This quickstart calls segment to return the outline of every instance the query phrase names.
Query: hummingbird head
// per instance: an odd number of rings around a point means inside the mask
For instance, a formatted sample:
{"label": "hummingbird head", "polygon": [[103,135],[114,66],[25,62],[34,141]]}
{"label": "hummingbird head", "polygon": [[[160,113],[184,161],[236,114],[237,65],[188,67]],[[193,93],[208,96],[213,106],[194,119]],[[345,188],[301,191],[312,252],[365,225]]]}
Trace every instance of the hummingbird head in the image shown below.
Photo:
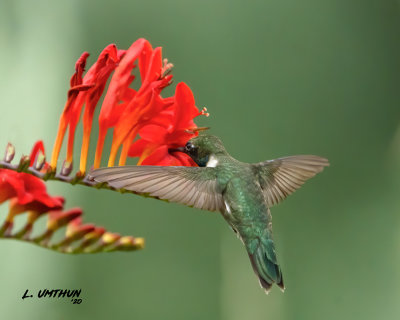
{"label": "hummingbird head", "polygon": [[221,141],[218,137],[212,135],[206,134],[201,134],[193,138],[186,143],[185,147],[177,149],[187,154],[195,161],[198,166],[203,167],[207,166],[208,163],[212,156],[216,156],[226,154],[226,151]]}

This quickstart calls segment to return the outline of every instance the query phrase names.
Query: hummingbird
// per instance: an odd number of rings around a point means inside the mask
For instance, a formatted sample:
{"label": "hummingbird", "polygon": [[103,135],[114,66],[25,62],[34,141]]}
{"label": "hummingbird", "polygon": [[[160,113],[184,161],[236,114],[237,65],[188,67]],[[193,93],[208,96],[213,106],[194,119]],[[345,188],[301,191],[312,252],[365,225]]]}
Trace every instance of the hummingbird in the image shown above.
{"label": "hummingbird", "polygon": [[270,208],[279,203],[301,186],[305,181],[323,170],[329,163],[327,159],[313,155],[299,155],[280,158],[252,164],[238,161],[229,154],[218,137],[207,134],[200,134],[187,142],[185,146],[169,150],[184,152],[192,158],[199,167],[171,166],[122,166],[102,168],[92,171],[88,176],[98,182],[106,182],[111,188],[128,190],[160,199],[166,200],[205,210],[220,212],[223,217],[245,246],[253,269],[259,280],[260,286],[268,293],[274,283],[284,290],[284,284],[281,270],[278,263],[272,233],[272,219]]}

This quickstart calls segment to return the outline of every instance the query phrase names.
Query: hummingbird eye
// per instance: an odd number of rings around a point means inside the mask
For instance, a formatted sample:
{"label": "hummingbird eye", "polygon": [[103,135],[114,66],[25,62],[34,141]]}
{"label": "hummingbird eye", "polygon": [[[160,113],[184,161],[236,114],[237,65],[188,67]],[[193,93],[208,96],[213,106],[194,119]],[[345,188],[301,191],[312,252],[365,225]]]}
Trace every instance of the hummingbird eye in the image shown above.
{"label": "hummingbird eye", "polygon": [[195,147],[194,146],[191,142],[187,142],[185,146],[185,152],[189,153],[194,150]]}

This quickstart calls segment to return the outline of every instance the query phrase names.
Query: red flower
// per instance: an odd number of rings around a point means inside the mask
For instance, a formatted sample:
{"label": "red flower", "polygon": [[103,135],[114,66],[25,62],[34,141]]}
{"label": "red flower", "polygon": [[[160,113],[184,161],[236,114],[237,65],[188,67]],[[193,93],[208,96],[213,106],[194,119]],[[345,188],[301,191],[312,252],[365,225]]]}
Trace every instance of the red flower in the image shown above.
{"label": "red flower", "polygon": [[86,166],[86,158],[90,135],[94,110],[102,94],[109,76],[116,67],[120,58],[125,53],[122,51],[118,52],[116,46],[111,44],[103,50],[95,64],[93,65],[82,79],[82,75],[86,64],[86,60],[89,54],[85,52],[78,60],[75,68],[76,70],[70,81],[70,89],[68,92],[68,99],[60,120],[58,135],[56,141],[53,151],[51,166],[54,170],[57,164],[57,159],[67,127],[69,125],[69,132],[67,152],[67,162],[72,163],[73,153],[73,145],[76,127],[78,123],[83,105],[86,107],[83,120],[84,130],[84,136],[82,146],[82,151],[84,161],[82,161],[81,166]]}
{"label": "red flower", "polygon": [[[80,161],[80,172],[82,177],[86,169],[89,141],[94,111],[99,100],[104,90],[108,77],[115,70],[104,98],[99,115],[99,131],[94,163],[94,168],[98,168],[101,164],[104,142],[109,129],[113,129],[113,136],[108,165],[113,167],[118,152],[122,146],[118,165],[124,165],[128,155],[140,157],[138,164],[189,165],[195,165],[186,155],[178,153],[170,154],[168,150],[172,147],[183,146],[187,140],[196,135],[196,126],[193,121],[194,117],[206,112],[199,112],[195,106],[193,96],[189,88],[183,82],[177,85],[175,96],[167,98],[161,96],[162,90],[171,83],[172,75],[167,74],[172,66],[167,60],[162,58],[162,51],[160,47],[154,49],[146,39],[138,39],[125,51],[116,49],[115,45],[108,46],[100,55],[97,61],[82,78],[85,65],[88,54],[84,53],[76,64],[76,70],[71,79],[71,85],[68,95],[68,99],[60,120],[60,125],[51,160],[51,169],[55,171],[60,150],[67,127],[69,127],[69,134],[67,150],[67,168],[71,167],[73,155],[74,135],[83,105],[85,105],[85,110],[83,118],[83,129],[84,133]],[[138,66],[141,82],[140,88],[136,90],[130,87],[135,77],[132,73],[136,67],[135,62]],[[139,133],[140,138],[132,145]]]}
{"label": "red flower", "polygon": [[43,181],[33,175],[22,172],[17,172],[6,169],[0,169],[0,203],[15,197],[15,204],[29,208],[26,210],[33,210],[33,208],[46,208],[47,210],[54,209],[61,209],[63,204],[64,199],[60,197],[52,197],[47,194],[46,186]]}
{"label": "red flower", "polygon": [[[0,169],[0,204],[7,200],[14,198],[13,201],[14,205],[25,206],[29,209],[24,211],[32,210],[32,205],[37,207],[42,206],[48,209],[56,209],[61,208],[64,201],[64,199],[59,197],[50,197],[47,193],[46,187],[43,181],[32,175],[22,172],[17,172],[7,169]],[[39,165],[40,168],[47,165],[47,163],[45,163],[44,146],[42,141],[37,141],[32,149],[29,159],[29,165],[30,167]]]}
{"label": "red flower", "polygon": [[171,153],[169,150],[184,145],[188,140],[197,134],[189,129],[197,128],[192,119],[201,114],[196,107],[193,95],[189,87],[184,83],[179,83],[176,88],[173,104],[168,108],[160,116],[149,120],[149,124],[144,125],[139,131],[140,139],[135,142],[131,147],[129,151],[129,156],[134,157],[140,157],[138,164],[147,165],[177,166],[181,165],[186,166],[194,166],[196,165],[192,159],[184,153],[178,152]]}
{"label": "red flower", "polygon": [[60,197],[52,197],[47,194],[45,184],[38,178],[32,175],[22,172],[17,172],[6,169],[0,169],[0,204],[7,200],[10,200],[10,208],[5,222],[0,230],[0,235],[4,233],[8,234],[11,230],[13,226],[14,217],[19,214],[25,212],[29,212],[28,224],[29,226],[26,231],[30,230],[33,222],[42,214],[51,210],[60,210],[63,206],[64,198]]}
{"label": "red flower", "polygon": [[[95,162],[94,165],[95,168],[100,165],[100,160],[104,139],[107,131],[110,127],[114,127],[113,141],[108,166],[114,165],[115,160],[119,147],[123,144],[119,165],[124,165],[126,160],[129,148],[137,134],[143,120],[155,116],[171,103],[168,99],[162,99],[160,95],[162,89],[169,85],[172,75],[162,76],[172,65],[165,63],[163,64],[160,47],[153,50],[148,41],[144,39],[138,39],[127,51],[126,56],[122,60],[111,80],[110,87],[107,93],[100,113],[99,122],[100,130]],[[135,78],[130,74],[135,67],[134,61],[138,59],[139,63],[139,69],[142,81],[141,87],[137,91],[128,87]]]}
{"label": "red flower", "polygon": [[84,52],[81,56],[77,61],[75,65],[75,72],[72,76],[70,82],[70,88],[68,92],[68,98],[66,103],[62,114],[60,119],[58,132],[53,150],[51,161],[51,166],[54,170],[57,165],[57,161],[67,127],[71,121],[71,119],[74,114],[76,115],[76,108],[74,108],[75,102],[80,91],[88,90],[92,85],[82,85],[82,77],[86,64],[86,60],[90,53]]}
{"label": "red flower", "polygon": [[5,169],[0,169],[0,204],[7,200],[12,198],[17,197],[21,203],[26,203],[30,201],[31,197],[25,192],[24,188],[24,184],[22,180],[23,179],[19,179],[19,173],[11,170]]}
{"label": "red flower", "polygon": [[[108,130],[116,125],[127,105],[136,93],[136,91],[129,87],[132,82],[135,78],[131,73],[135,67],[134,63],[138,58],[140,63],[142,66],[144,60],[148,59],[149,53],[152,50],[150,44],[144,39],[137,39],[130,47],[116,69],[109,86],[102,105],[99,117],[99,137],[97,143],[94,165],[95,168],[99,167],[105,139]],[[143,71],[140,76],[144,76]]]}

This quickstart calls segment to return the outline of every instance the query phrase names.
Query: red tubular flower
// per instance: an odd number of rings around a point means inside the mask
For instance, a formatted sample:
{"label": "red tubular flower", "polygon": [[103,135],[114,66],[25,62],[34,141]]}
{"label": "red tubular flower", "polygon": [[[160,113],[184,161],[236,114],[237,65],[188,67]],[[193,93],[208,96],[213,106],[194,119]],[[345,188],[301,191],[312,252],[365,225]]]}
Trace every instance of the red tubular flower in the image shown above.
{"label": "red tubular flower", "polygon": [[[114,127],[113,141],[108,164],[110,166],[114,165],[115,160],[119,147],[123,144],[119,165],[125,164],[129,148],[139,129],[141,120],[156,115],[164,108],[169,105],[169,101],[160,97],[161,90],[169,84],[172,77],[171,75],[163,76],[163,73],[167,71],[172,65],[167,63],[163,64],[160,47],[153,50],[147,40],[143,39],[139,39],[128,49],[126,55],[122,60],[111,80],[110,86],[104,101],[99,118],[100,129],[95,161],[94,166],[96,168],[100,166],[101,155],[107,130],[111,127]],[[140,88],[137,92],[128,86],[135,78],[130,74],[135,67],[134,63],[136,59],[139,61],[139,70],[141,75],[142,83]]]}
{"label": "red tubular flower", "polygon": [[46,212],[53,210],[58,210],[62,208],[64,203],[64,198],[60,197],[53,197],[48,195],[45,184],[38,178],[29,174],[21,172],[16,172],[6,169],[0,169],[0,175],[2,183],[0,183],[0,203],[10,199],[10,209],[6,221],[10,224],[12,224],[14,217],[19,214],[25,212],[34,212],[37,217]]}
{"label": "red tubular flower", "polygon": [[32,175],[22,172],[17,172],[6,169],[0,169],[0,203],[1,203],[12,198],[16,198],[16,204],[28,207],[32,205],[43,206],[49,209],[54,209],[61,208],[63,204],[63,199],[59,197],[52,197],[47,194],[46,187],[44,182]]}
{"label": "red tubular flower", "polygon": [[[187,140],[196,135],[193,119],[200,114],[207,114],[203,111],[199,112],[194,103],[194,99],[191,90],[183,83],[177,85],[175,96],[167,98],[161,96],[162,90],[171,83],[172,75],[167,74],[173,66],[167,60],[162,58],[162,49],[158,47],[154,49],[146,39],[137,39],[126,51],[117,49],[114,45],[110,45],[104,49],[96,62],[82,78],[88,53],[84,53],[76,64],[76,71],[72,78],[67,102],[60,120],[59,130],[53,151],[51,162],[51,169],[55,171],[60,150],[67,127],[69,127],[69,133],[66,162],[60,175],[68,175],[72,164],[74,134],[84,104],[85,108],[83,119],[83,137],[80,161],[80,177],[84,176],[86,168],[90,136],[95,108],[105,88],[107,80],[114,70],[112,77],[101,107],[99,118],[99,129],[94,164],[94,168],[99,168],[101,161],[105,139],[109,129],[113,129],[113,138],[107,166],[114,166],[118,151],[122,147],[118,165],[124,165],[128,155],[140,157],[138,164],[189,165],[195,165],[187,156],[179,153],[170,154],[168,150],[172,147],[183,146]],[[135,77],[132,73],[136,67],[137,62],[140,75],[141,85],[137,91],[130,87]],[[140,132],[140,139],[132,145]]]}
{"label": "red tubular flower", "polygon": [[0,204],[12,198],[16,197],[20,203],[26,203],[31,200],[31,196],[25,192],[23,180],[19,179],[20,173],[11,170],[5,169],[0,169]]}
{"label": "red tubular flower", "polygon": [[87,90],[91,87],[83,84],[82,86],[82,77],[86,64],[86,60],[90,53],[84,52],[81,56],[77,61],[75,67],[75,72],[72,76],[70,82],[70,88],[68,92],[68,98],[62,114],[60,119],[58,132],[54,146],[51,161],[51,168],[55,169],[57,165],[57,161],[67,127],[70,122],[70,118],[76,113],[76,109],[74,107],[75,102],[80,91]]}
{"label": "red tubular flower", "polygon": [[114,157],[120,145],[123,144],[119,165],[124,165],[128,154],[129,149],[137,133],[144,124],[151,119],[156,117],[171,104],[171,99],[162,99],[160,95],[163,88],[169,85],[173,75],[168,75],[164,76],[164,74],[172,65],[168,64],[166,60],[163,67],[161,51],[161,47],[157,47],[152,53],[147,70],[146,75],[138,92],[128,105],[121,117],[115,128],[112,147],[108,166],[114,165]]}
{"label": "red tubular flower", "polygon": [[53,197],[48,194],[45,183],[33,175],[21,172],[19,178],[23,181],[24,185],[24,191],[30,198],[30,202],[18,201],[18,205],[19,204],[32,207],[46,207],[48,212],[50,209],[54,210],[61,209],[64,202],[64,198],[60,197]]}
{"label": "red tubular flower", "polygon": [[116,125],[127,105],[136,93],[136,91],[129,87],[135,77],[131,74],[133,69],[135,68],[134,62],[140,57],[141,61],[146,59],[149,54],[148,52],[152,50],[150,44],[144,39],[137,39],[130,47],[116,69],[111,81],[102,105],[99,117],[99,135],[96,150],[94,165],[95,168],[99,168],[105,139],[108,129]]}
{"label": "red tubular flower", "polygon": [[6,169],[0,169],[0,203],[10,199],[10,208],[5,223],[1,229],[0,234],[5,232],[8,233],[12,229],[14,217],[19,214],[25,212],[32,212],[32,213],[28,222],[31,225],[35,219],[42,214],[51,210],[57,210],[63,208],[64,198],[60,197],[50,197],[47,193],[45,184],[38,178],[32,175],[22,172],[16,172]]}
{"label": "red tubular flower", "polygon": [[[88,81],[88,83],[94,83],[94,87],[86,92],[84,100],[86,106],[83,118],[83,138],[81,154],[80,172],[85,173],[87,155],[89,146],[89,142],[95,108],[104,90],[107,81],[111,73],[116,67],[121,57],[125,54],[124,50],[117,51],[116,45],[109,45],[100,55],[96,63],[91,68],[85,76],[83,81]],[[72,140],[71,144],[73,144]]]}
{"label": "red tubular flower", "polygon": [[191,90],[186,84],[181,82],[177,85],[173,103],[164,114],[149,120],[149,124],[143,126],[139,131],[140,138],[132,145],[129,151],[129,156],[134,157],[140,157],[138,164],[149,165],[180,166],[178,165],[191,166],[196,165],[190,157],[183,153],[179,152],[170,153],[170,149],[176,148],[185,144],[191,138],[198,134],[189,130],[197,128],[192,119],[205,112],[199,112],[195,105],[194,97]]}
{"label": "red tubular flower", "polygon": [[[89,54],[85,52],[78,60],[76,64],[76,71],[71,80],[71,87],[68,94],[68,100],[60,120],[59,131],[52,158],[51,167],[55,168],[59,152],[67,126],[69,126],[69,132],[67,152],[67,162],[71,164],[73,155],[73,145],[76,127],[78,123],[83,105],[86,107],[83,120],[84,128],[84,136],[82,146],[82,154],[85,155],[84,159],[86,160],[87,150],[89,146],[89,140],[94,110],[102,94],[109,76],[116,67],[123,52],[119,54],[115,45],[111,44],[104,49],[99,56],[98,60],[93,65],[82,79],[82,75],[84,70],[87,58]],[[86,165],[86,161],[81,161],[81,167]]]}

